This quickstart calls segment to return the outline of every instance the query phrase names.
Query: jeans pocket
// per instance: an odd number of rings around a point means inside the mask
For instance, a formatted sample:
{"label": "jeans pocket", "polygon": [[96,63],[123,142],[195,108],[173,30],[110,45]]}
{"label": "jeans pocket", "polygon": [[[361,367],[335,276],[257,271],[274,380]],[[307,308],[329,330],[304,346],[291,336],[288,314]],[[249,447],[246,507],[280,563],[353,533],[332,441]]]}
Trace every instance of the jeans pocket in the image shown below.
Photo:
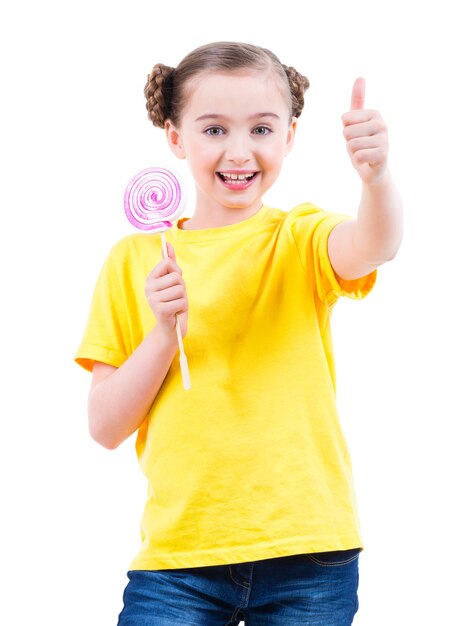
{"label": "jeans pocket", "polygon": [[318,565],[323,566],[332,567],[345,565],[358,559],[361,548],[354,548],[354,549],[335,551],[331,551],[316,553],[305,553],[304,556]]}

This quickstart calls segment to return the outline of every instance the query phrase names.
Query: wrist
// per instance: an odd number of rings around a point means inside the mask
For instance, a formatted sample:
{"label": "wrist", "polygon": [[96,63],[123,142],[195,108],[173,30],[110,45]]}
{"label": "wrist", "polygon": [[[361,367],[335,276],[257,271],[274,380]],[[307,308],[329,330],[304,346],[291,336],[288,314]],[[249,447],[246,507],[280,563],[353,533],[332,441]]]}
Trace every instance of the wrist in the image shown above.
{"label": "wrist", "polygon": [[167,329],[164,327],[158,324],[152,330],[150,334],[152,338],[162,351],[170,352],[174,355],[178,348],[178,339],[175,328],[171,329]]}
{"label": "wrist", "polygon": [[367,180],[363,180],[362,183],[363,189],[367,189],[372,191],[376,190],[380,191],[392,184],[392,179],[390,170],[386,167],[381,173],[374,177],[372,177]]}

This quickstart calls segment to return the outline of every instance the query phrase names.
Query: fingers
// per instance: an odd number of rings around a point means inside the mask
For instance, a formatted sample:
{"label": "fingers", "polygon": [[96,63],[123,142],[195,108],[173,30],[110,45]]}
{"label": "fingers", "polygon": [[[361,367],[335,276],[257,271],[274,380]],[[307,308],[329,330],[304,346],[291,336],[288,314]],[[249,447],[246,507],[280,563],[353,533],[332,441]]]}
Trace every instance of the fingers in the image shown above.
{"label": "fingers", "polygon": [[[159,301],[167,301],[184,295],[185,289],[185,283],[182,277],[182,271],[176,263],[172,259],[168,258],[159,263],[151,272],[146,279],[146,292],[151,294],[155,292],[163,295]],[[176,295],[178,291],[172,288],[179,287],[181,291],[182,295]]]}
{"label": "fingers", "polygon": [[176,272],[174,272],[158,277],[157,277],[151,273],[146,280],[146,284],[157,290],[163,290],[167,289],[176,285],[180,285],[185,286],[185,283],[181,275]]}
{"label": "fingers", "polygon": [[354,163],[357,165],[368,164],[377,167],[382,165],[386,160],[386,148],[382,147],[374,147],[372,148],[360,148],[356,151],[352,151],[351,155]]}
{"label": "fingers", "polygon": [[177,285],[169,288],[150,292],[147,289],[147,295],[148,301],[151,306],[156,307],[156,314],[166,315],[177,314],[186,311],[188,307],[186,294],[184,286]]}
{"label": "fingers", "polygon": [[169,257],[164,259],[155,266],[151,272],[149,276],[153,275],[152,276],[156,278],[172,273],[176,273],[181,276],[183,272],[179,266],[174,258]]}
{"label": "fingers", "polygon": [[386,124],[378,112],[369,110],[371,111],[363,111],[362,114],[368,114],[368,119],[365,121],[354,122],[349,116],[359,112],[349,112],[343,116],[343,135],[347,142],[351,141],[358,138],[374,137],[379,135],[386,134],[387,130]]}
{"label": "fingers", "polygon": [[353,86],[352,90],[351,101],[351,105],[350,110],[360,110],[364,109],[365,97],[365,78],[357,78]]}
{"label": "fingers", "polygon": [[[172,244],[167,243],[167,252],[168,256],[158,263],[151,271],[146,280],[145,289],[145,293],[148,303],[156,318],[159,325],[169,333],[175,328],[176,322],[176,315],[188,312],[188,302],[185,283],[182,277],[182,271],[177,263]],[[184,336],[186,327],[186,320],[183,318],[182,329],[183,336]]]}
{"label": "fingers", "polygon": [[156,267],[147,278],[145,286],[145,295],[150,306],[159,323],[166,323],[174,328],[175,321],[173,315],[188,311],[188,303],[185,283],[179,272],[173,272],[156,277]]}

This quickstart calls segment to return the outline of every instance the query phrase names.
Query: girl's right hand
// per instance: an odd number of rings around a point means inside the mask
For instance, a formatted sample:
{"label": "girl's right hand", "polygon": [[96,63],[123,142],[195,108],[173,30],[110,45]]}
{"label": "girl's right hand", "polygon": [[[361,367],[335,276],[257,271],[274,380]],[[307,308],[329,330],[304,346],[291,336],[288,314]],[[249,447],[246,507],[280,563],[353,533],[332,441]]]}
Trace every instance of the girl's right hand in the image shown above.
{"label": "girl's right hand", "polygon": [[145,293],[148,303],[156,318],[159,328],[170,338],[176,338],[176,316],[178,313],[182,337],[187,334],[188,303],[185,284],[182,275],[182,271],[176,262],[176,259],[172,244],[167,242],[168,258],[164,259],[151,271],[146,280]]}

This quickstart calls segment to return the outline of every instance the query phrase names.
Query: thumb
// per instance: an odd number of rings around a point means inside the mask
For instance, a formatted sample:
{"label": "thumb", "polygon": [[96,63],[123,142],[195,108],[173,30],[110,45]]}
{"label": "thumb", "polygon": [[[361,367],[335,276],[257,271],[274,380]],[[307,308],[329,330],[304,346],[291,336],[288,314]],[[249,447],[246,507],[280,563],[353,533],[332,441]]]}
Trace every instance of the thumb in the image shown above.
{"label": "thumb", "polygon": [[353,86],[351,98],[351,110],[356,110],[364,108],[365,96],[365,78],[357,78]]}
{"label": "thumb", "polygon": [[170,258],[176,262],[176,258],[173,246],[170,242],[167,242],[167,249],[168,257]]}

